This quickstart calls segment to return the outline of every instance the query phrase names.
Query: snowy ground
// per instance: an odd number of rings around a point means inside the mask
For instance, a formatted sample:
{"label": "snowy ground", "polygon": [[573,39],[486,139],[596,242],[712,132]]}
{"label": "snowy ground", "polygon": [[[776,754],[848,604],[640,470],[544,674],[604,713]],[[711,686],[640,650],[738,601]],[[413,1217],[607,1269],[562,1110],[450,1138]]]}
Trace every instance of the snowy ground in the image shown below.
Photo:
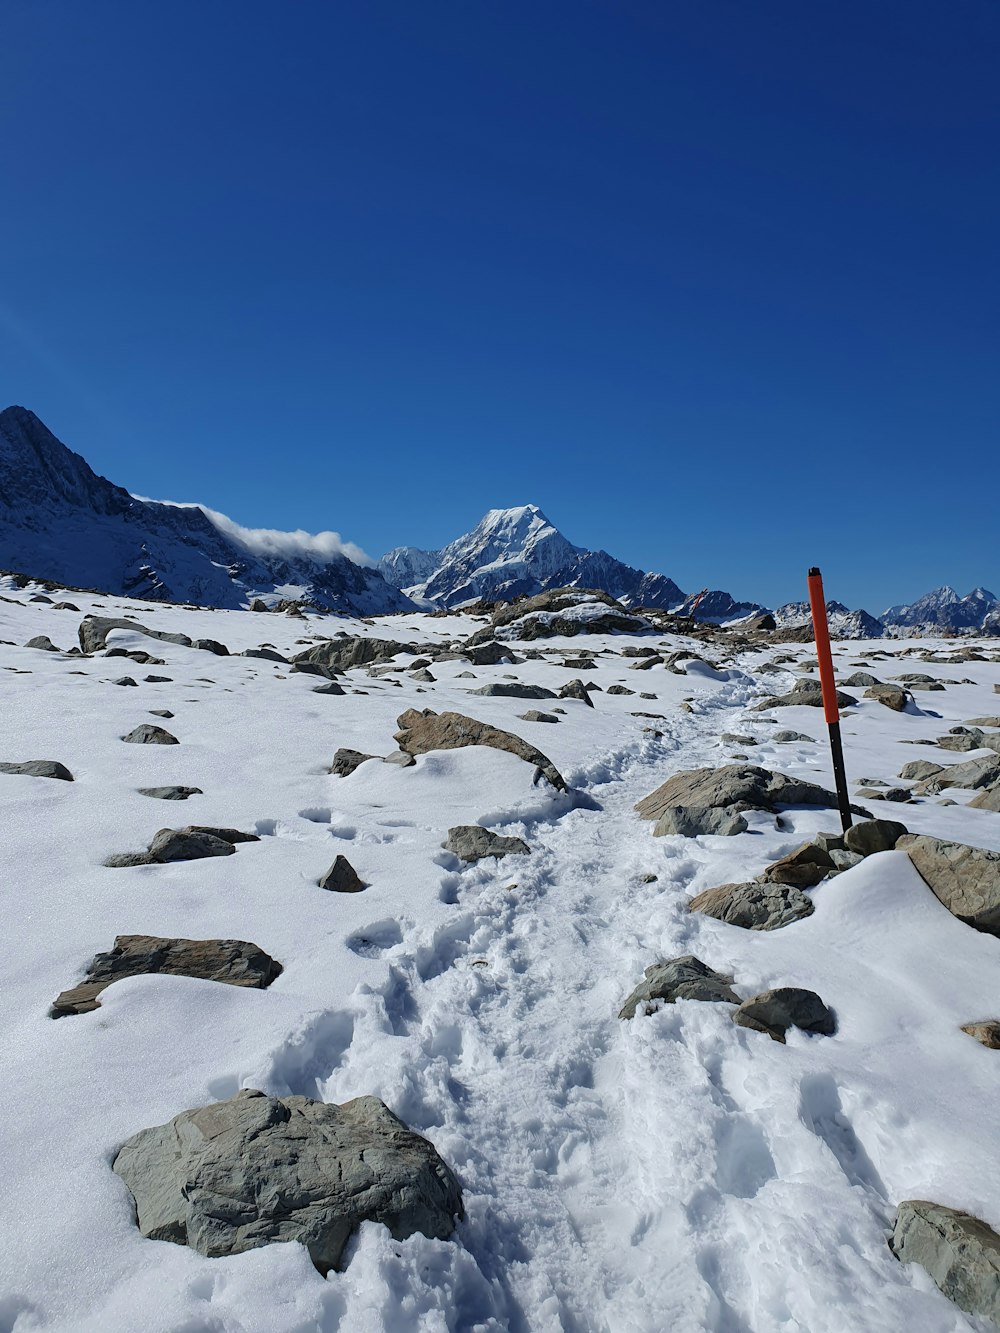
{"label": "snowy ground", "polygon": [[[57,759],[73,770],[75,783],[0,774],[3,859],[2,1214],[0,1331],[72,1333],[329,1333],[334,1329],[777,1333],[945,1333],[982,1327],[949,1304],[920,1269],[899,1265],[885,1243],[896,1203],[922,1197],[971,1211],[1000,1230],[1000,1176],[995,1169],[999,1056],[958,1031],[960,1023],[1000,1015],[1000,941],[969,929],[940,906],[901,852],[879,855],[814,890],[815,915],[773,933],[747,932],[685,910],[693,892],[752,875],[837,817],[814,809],[748,816],[751,830],[734,838],[653,838],[632,807],[673,773],[746,754],[754,763],[831,785],[825,745],[769,741],[778,726],[823,739],[822,712],[808,707],[753,711],[762,696],[791,688],[796,672],[761,675],[760,663],[783,654],[807,661],[811,647],[785,644],[701,674],[631,670],[627,635],[539,641],[534,648],[601,649],[594,710],[570,698],[557,726],[518,720],[541,701],[469,696],[467,689],[509,676],[556,689],[579,672],[553,659],[490,667],[434,662],[435,684],[418,685],[401,666],[389,681],[354,671],[345,697],[315,695],[316,679],[261,659],[223,658],[116,630],[108,646],[142,647],[167,663],[147,668],[121,657],[79,659],[20,646],[39,633],[69,649],[83,614],[133,615],[148,626],[290,653],[339,629],[420,643],[461,639],[481,624],[470,617],[403,616],[361,623],[170,607],[70,592],[79,612],[57,610],[8,583],[0,585],[0,760]],[[374,1223],[364,1226],[344,1271],[322,1279],[295,1243],[216,1260],[138,1234],[128,1192],[109,1166],[124,1138],[244,1086],[339,1101],[372,1092],[433,1143],[461,1178],[467,1215],[452,1241],[395,1240]],[[865,660],[882,680],[907,669],[974,682],[916,696],[920,709],[898,714],[871,700],[844,715],[849,775],[890,780],[914,757],[950,764],[971,757],[899,742],[935,738],[963,720],[1000,711],[996,663],[926,664],[911,656],[927,643],[839,644],[839,670]],[[52,1022],[47,1007],[119,933],[251,939],[285,966],[265,992],[161,975],[119,981],[92,1013]],[[790,1032],[787,1047],[731,1023],[729,1006],[685,1001],[626,1023],[615,1015],[648,963],[690,952],[733,977],[743,996],[781,984],[814,988],[839,1016],[834,1038]],[[483,748],[428,754],[409,770],[372,761],[344,779],[327,772],[337,747],[389,755],[397,716],[410,707],[459,710],[516,732],[546,751],[575,791],[560,797],[515,757]],[[195,822],[263,834],[228,858],[122,869],[104,867],[109,854],[143,848],[158,828]],[[1000,815],[964,808],[970,794],[948,791],[953,800],[871,807],[920,831],[1000,850]],[[450,825],[475,822],[526,839],[532,855],[466,866],[440,848]],[[371,886],[356,896],[322,892],[315,882],[341,851]],[[178,747],[123,745],[120,736],[164,707]],[[205,790],[184,804],[153,801],[135,789],[173,782]],[[721,742],[723,732],[755,736],[752,750]],[[930,645],[945,655],[968,640]]]}

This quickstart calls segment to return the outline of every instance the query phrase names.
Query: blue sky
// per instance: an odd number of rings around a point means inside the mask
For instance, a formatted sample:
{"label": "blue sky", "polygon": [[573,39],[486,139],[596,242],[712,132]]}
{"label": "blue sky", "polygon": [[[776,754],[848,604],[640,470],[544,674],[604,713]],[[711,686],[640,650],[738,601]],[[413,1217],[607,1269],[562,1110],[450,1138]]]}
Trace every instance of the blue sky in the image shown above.
{"label": "blue sky", "polygon": [[1000,7],[995,0],[656,0],[652,3],[545,0],[257,3],[6,0],[0,22],[5,55],[0,94],[0,400],[27,405],[97,470],[139,494],[203,502],[246,525],[337,530],[375,555],[396,543],[436,547],[469,528],[487,508],[534,501],[573,540],[670,575],[686,588],[717,586],[770,603],[804,595],[806,566],[823,565],[829,595],[876,610],[942,583],[999,587],[1000,263]]}

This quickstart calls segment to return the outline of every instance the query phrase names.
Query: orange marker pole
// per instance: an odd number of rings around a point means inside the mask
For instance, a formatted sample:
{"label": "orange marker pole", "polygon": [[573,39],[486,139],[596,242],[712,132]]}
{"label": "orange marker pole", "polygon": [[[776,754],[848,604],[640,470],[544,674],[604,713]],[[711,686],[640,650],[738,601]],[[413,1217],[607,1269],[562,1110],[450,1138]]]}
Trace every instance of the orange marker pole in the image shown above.
{"label": "orange marker pole", "polygon": [[813,567],[808,570],[808,588],[825,718],[828,727],[836,789],[842,824],[844,832],[852,826],[852,820],[841,739],[839,711],[822,578],[819,568]]}

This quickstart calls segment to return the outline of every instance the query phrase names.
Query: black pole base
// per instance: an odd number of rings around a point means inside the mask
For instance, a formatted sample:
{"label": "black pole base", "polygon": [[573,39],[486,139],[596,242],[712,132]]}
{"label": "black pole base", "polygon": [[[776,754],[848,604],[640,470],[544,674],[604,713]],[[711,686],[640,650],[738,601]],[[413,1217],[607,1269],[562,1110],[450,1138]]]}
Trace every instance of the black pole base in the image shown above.
{"label": "black pole base", "polygon": [[852,817],[844,761],[839,721],[829,724],[830,743],[839,809],[844,832],[852,827]]}

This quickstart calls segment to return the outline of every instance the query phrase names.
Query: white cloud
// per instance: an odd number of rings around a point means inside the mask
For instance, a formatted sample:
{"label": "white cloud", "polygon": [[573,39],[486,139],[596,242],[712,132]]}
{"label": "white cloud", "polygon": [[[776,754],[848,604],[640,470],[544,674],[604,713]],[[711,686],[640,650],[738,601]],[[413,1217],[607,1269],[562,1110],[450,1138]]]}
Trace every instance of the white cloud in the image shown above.
{"label": "white cloud", "polygon": [[157,500],[133,494],[133,498],[145,503],[162,504],[180,508],[199,508],[226,538],[255,555],[282,558],[307,558],[319,561],[326,561],[340,554],[359,565],[373,568],[376,562],[354,543],[344,541],[338,532],[329,531],[313,534],[302,530],[288,531],[244,527],[223,514],[197,502],[179,502],[167,500]]}

